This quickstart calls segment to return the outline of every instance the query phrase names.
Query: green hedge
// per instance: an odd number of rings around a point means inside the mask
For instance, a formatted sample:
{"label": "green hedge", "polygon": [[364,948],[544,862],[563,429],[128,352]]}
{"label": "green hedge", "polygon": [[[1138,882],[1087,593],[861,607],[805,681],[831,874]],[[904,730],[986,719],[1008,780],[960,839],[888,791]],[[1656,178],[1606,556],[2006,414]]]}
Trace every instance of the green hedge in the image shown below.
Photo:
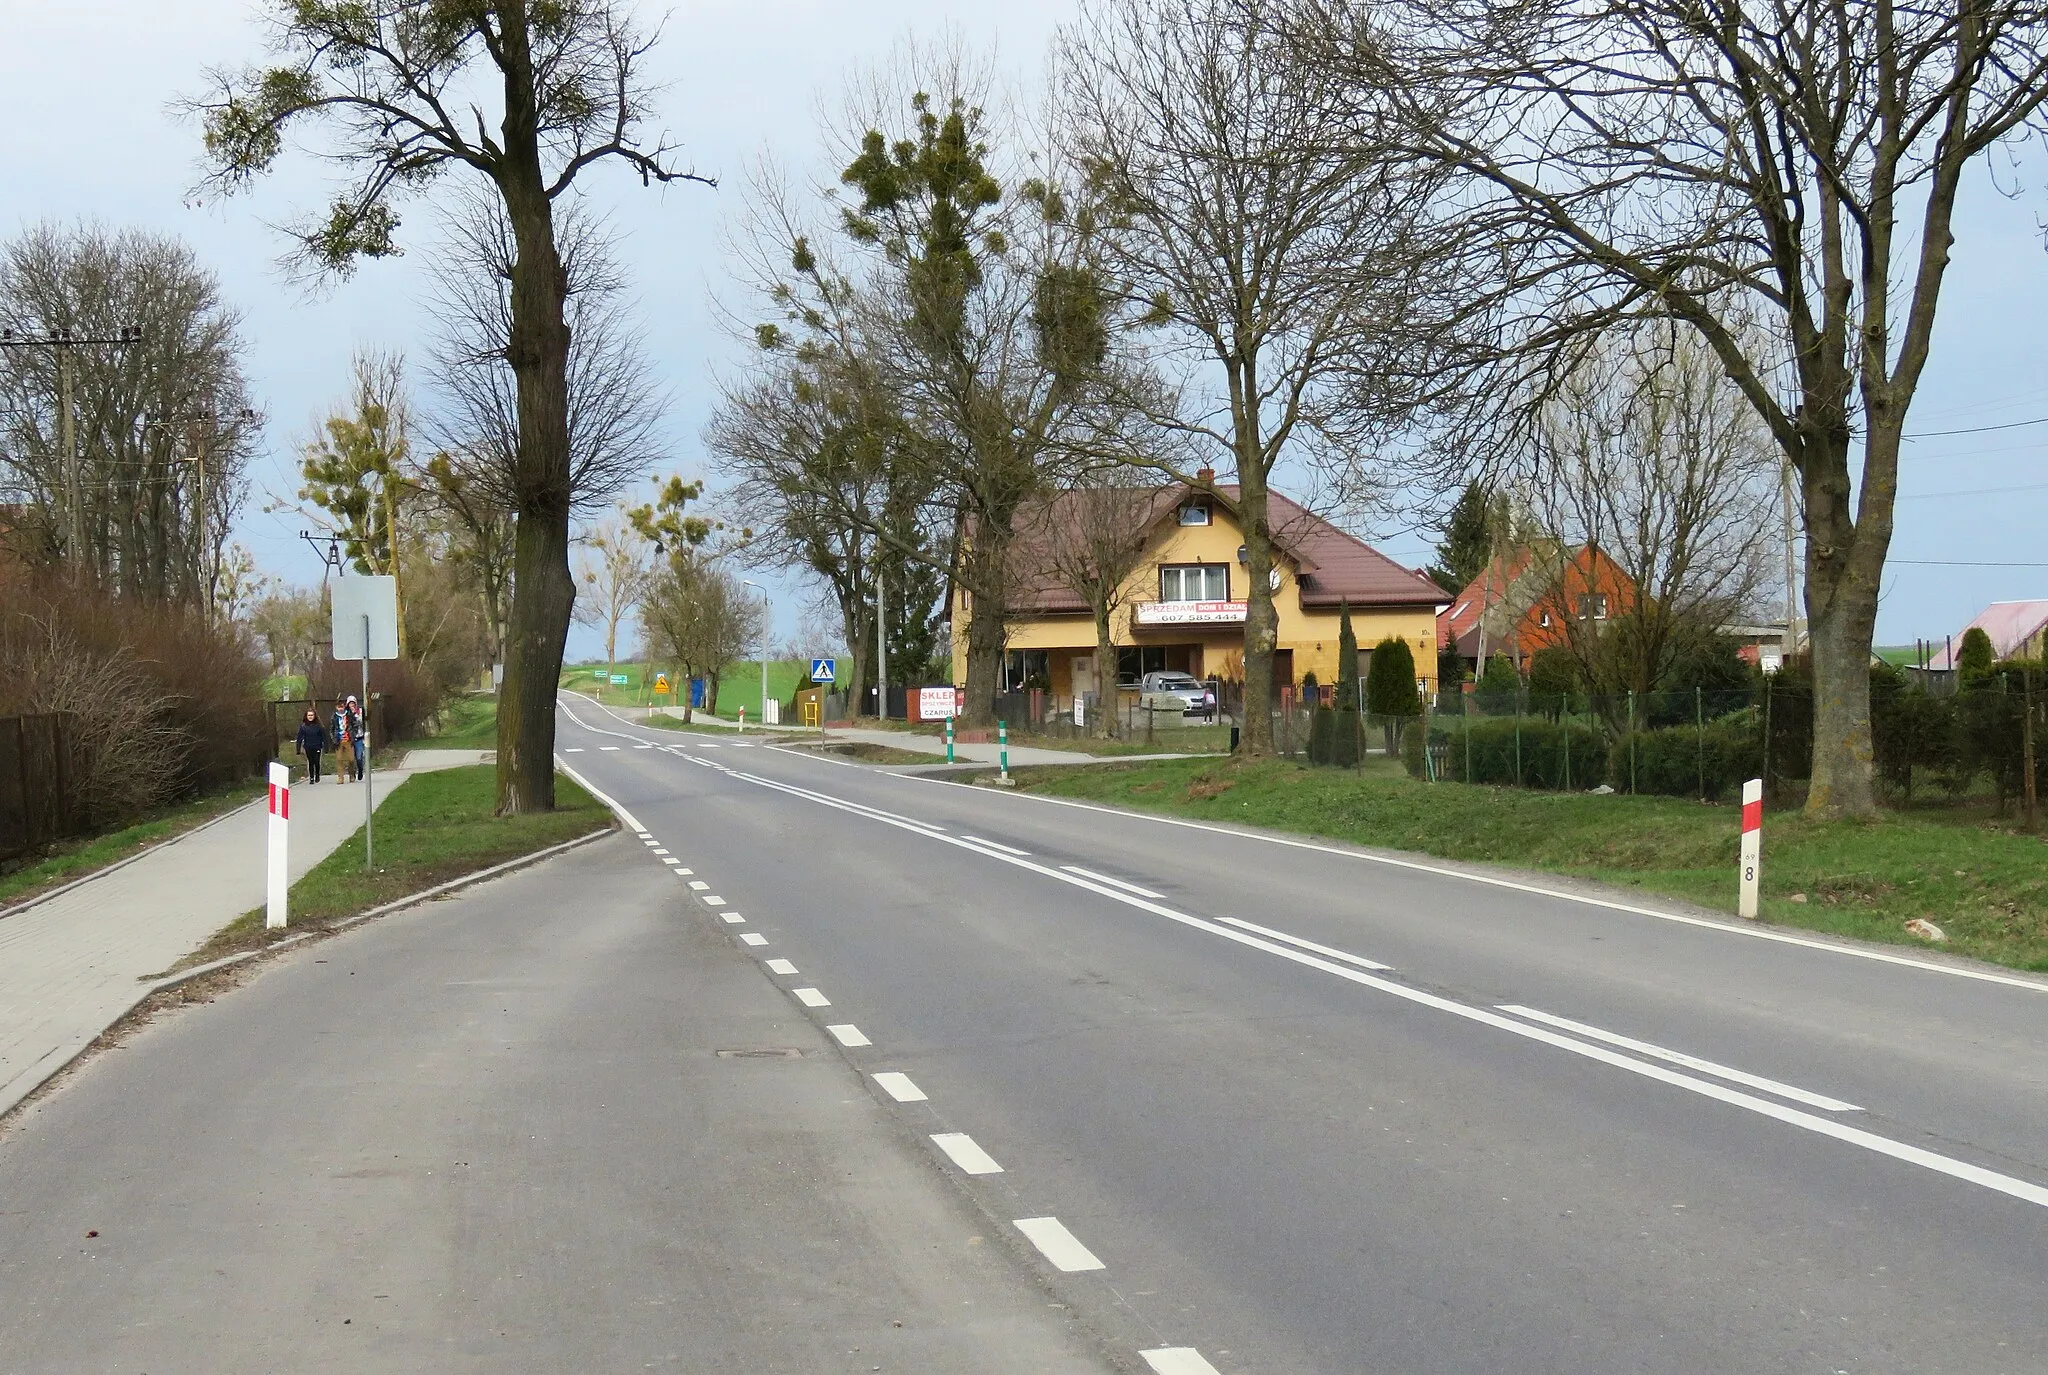
{"label": "green hedge", "polygon": [[1443,776],[1451,780],[1548,789],[1585,789],[1593,786],[1606,775],[1608,748],[1601,734],[1587,725],[1526,718],[1467,718],[1431,734],[1447,747]]}
{"label": "green hedge", "polygon": [[1327,709],[1318,707],[1312,713],[1309,747],[1309,759],[1312,764],[1352,767],[1359,763],[1364,747],[1363,725],[1358,711],[1350,708]]}
{"label": "green hedge", "polygon": [[1675,726],[1623,734],[1609,749],[1607,782],[1618,791],[1719,799],[1739,790],[1741,782],[1761,776],[1763,753],[1757,726],[1743,721],[1723,721],[1700,727]]}

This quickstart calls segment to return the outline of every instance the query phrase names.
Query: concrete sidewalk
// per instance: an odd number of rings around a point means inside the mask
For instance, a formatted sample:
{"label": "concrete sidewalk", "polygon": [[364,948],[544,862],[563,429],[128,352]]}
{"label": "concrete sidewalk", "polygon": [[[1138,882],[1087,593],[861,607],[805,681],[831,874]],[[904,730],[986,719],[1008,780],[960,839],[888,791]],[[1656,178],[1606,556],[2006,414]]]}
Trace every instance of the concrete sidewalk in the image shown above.
{"label": "concrete sidewalk", "polygon": [[[0,920],[0,1115],[61,1069],[146,995],[148,981],[196,949],[236,918],[265,902],[267,813],[260,799],[116,868],[19,908]],[[359,830],[364,814],[363,785],[298,783],[291,792],[290,875],[295,882]],[[378,805],[416,769],[374,771],[370,787]]]}

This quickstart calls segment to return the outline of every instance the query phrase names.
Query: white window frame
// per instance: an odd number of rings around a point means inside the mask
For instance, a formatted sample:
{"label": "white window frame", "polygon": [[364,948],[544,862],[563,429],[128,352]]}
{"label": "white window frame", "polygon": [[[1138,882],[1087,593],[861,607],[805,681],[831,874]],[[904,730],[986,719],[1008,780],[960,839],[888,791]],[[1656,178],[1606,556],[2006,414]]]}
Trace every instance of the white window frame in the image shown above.
{"label": "white window frame", "polygon": [[[1199,602],[1220,602],[1229,600],[1229,565],[1216,563],[1160,564],[1159,600],[1164,603]],[[1187,596],[1190,571],[1197,573],[1199,595]]]}
{"label": "white window frame", "polygon": [[1178,512],[1178,523],[1182,526],[1210,526],[1213,519],[1211,507],[1207,502],[1189,501],[1180,506]]}

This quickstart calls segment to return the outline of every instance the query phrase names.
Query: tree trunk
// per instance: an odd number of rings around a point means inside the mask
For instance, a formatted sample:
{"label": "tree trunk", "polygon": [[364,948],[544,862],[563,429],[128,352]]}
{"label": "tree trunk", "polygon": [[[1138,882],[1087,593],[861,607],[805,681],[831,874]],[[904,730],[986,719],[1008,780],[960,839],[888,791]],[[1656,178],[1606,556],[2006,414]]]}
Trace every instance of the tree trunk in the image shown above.
{"label": "tree trunk", "polygon": [[989,539],[986,521],[962,564],[970,578],[964,580],[973,598],[968,630],[966,701],[961,723],[964,727],[985,729],[996,724],[995,705],[1006,639],[1002,574],[1004,552],[1000,542]]}
{"label": "tree trunk", "polygon": [[[518,250],[511,274],[511,318],[506,355],[517,385],[518,444],[515,465],[516,518],[512,600],[505,679],[498,714],[497,803],[501,816],[551,810],[554,805],[555,696],[576,591],[569,565],[569,522],[572,494],[569,456],[567,364],[570,334],[565,321],[566,277],[557,248],[550,204],[543,191],[533,119],[532,74],[521,53],[517,61],[508,55],[506,133],[510,165],[499,182]],[[524,30],[513,36],[524,47]]]}
{"label": "tree trunk", "polygon": [[1096,644],[1094,677],[1097,702],[1090,724],[1090,736],[1099,739],[1115,739],[1118,734],[1116,649],[1112,640],[1110,610],[1106,602],[1095,607]]}
{"label": "tree trunk", "polygon": [[1243,719],[1239,752],[1248,757],[1268,756],[1275,752],[1272,715],[1274,704],[1273,664],[1277,641],[1277,615],[1270,583],[1273,555],[1264,476],[1255,458],[1239,457],[1239,514],[1246,545],[1244,575],[1248,581],[1244,658]]}
{"label": "tree trunk", "polygon": [[[1828,476],[1803,482],[1807,511],[1807,605],[1813,686],[1813,753],[1806,816],[1823,819],[1875,816],[1879,812],[1875,788],[1869,674],[1881,569],[1890,539],[1888,491],[1881,519],[1869,515],[1860,529],[1851,517],[1847,471],[1847,428],[1820,441],[1831,449],[1815,465]],[[1880,435],[1874,426],[1865,446],[1888,444],[1896,455],[1897,434]]]}

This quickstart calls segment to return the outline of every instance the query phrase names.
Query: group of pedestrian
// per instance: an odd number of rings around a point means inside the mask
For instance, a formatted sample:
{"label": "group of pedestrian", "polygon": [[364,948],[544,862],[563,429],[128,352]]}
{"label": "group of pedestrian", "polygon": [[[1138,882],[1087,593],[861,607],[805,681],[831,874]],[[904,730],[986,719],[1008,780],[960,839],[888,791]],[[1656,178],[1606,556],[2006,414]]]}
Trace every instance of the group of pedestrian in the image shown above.
{"label": "group of pedestrian", "polygon": [[337,755],[340,773],[339,781],[343,783],[360,780],[365,767],[366,727],[363,713],[356,697],[351,695],[335,707],[329,726],[323,726],[314,710],[308,709],[296,735],[296,749],[306,759],[308,784],[321,782],[322,755],[331,747]]}

